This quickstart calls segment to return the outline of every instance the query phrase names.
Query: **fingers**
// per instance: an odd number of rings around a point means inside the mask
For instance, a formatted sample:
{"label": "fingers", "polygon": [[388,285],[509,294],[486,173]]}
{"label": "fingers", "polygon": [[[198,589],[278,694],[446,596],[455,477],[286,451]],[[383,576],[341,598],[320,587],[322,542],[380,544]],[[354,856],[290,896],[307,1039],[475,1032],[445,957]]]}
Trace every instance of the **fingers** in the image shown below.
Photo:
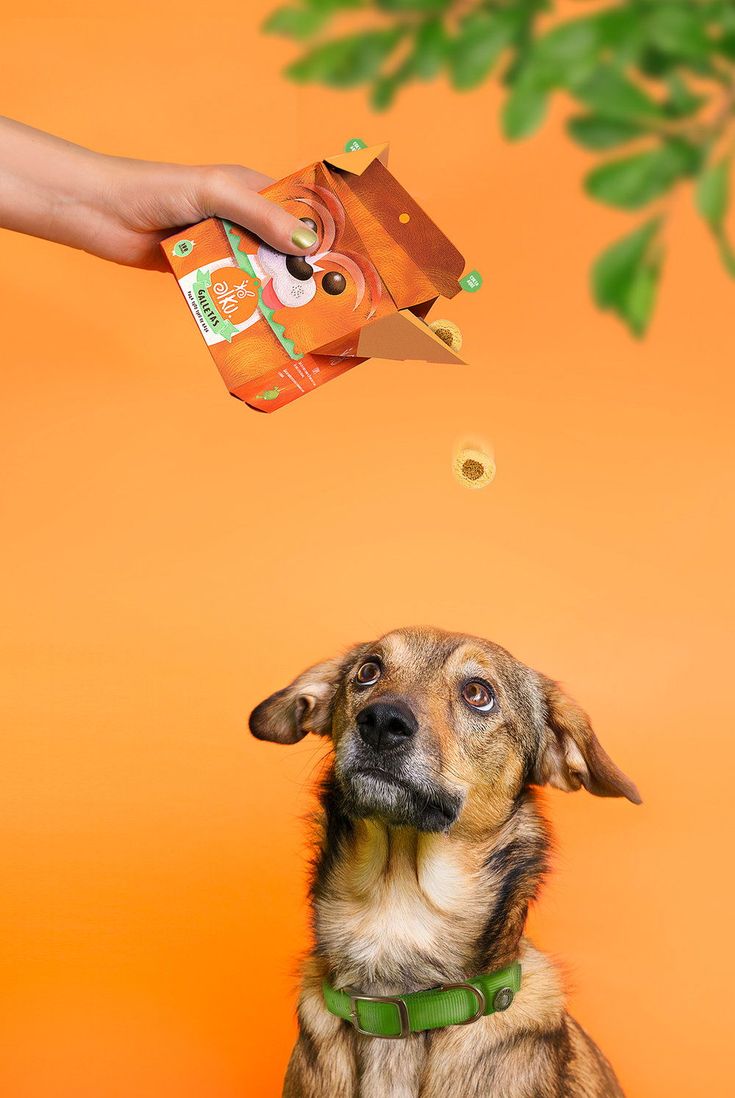
{"label": "fingers", "polygon": [[220,165],[224,170],[232,174],[251,190],[260,191],[275,182],[274,178],[249,168],[239,165]]}
{"label": "fingers", "polygon": [[302,222],[277,204],[261,195],[253,187],[253,183],[263,187],[272,180],[243,168],[225,166],[206,170],[202,201],[204,215],[223,217],[249,229],[277,250],[289,254],[302,255],[311,250],[317,241],[316,234]]}

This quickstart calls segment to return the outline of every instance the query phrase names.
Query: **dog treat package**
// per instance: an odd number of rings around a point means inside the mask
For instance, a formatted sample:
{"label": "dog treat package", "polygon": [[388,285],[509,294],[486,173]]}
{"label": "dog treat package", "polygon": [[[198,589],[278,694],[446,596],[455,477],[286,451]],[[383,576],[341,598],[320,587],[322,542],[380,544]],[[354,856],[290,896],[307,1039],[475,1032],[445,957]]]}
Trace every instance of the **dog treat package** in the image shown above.
{"label": "dog treat package", "polygon": [[289,210],[317,233],[317,242],[306,257],[287,256],[269,247],[249,232],[226,220],[208,219],[163,241],[162,248],[229,391],[256,410],[274,411],[371,357],[462,364],[458,355],[423,319],[439,296],[450,298],[459,292],[464,260],[457,250],[386,169],[387,145],[344,153],[312,165],[266,188],[263,193]]}

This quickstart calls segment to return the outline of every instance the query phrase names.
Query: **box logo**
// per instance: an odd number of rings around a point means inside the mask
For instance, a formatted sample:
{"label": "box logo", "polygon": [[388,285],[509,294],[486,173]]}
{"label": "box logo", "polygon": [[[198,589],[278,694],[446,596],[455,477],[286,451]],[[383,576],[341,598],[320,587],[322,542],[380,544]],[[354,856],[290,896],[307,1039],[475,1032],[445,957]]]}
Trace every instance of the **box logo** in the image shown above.
{"label": "box logo", "polygon": [[259,300],[260,282],[258,278],[227,261],[204,266],[180,278],[180,284],[192,312],[200,326],[206,342],[210,345],[222,341],[231,342],[234,337],[257,320],[260,315],[257,311]]}

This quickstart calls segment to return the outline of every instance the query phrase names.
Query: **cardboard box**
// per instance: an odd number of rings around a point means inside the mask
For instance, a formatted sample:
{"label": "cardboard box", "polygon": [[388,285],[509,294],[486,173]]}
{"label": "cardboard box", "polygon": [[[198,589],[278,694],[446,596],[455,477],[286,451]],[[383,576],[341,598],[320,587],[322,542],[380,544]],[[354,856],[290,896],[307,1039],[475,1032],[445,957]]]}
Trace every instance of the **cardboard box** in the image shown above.
{"label": "cardboard box", "polygon": [[255,409],[270,413],[372,357],[462,364],[462,360],[423,321],[438,296],[450,298],[460,291],[459,279],[465,265],[461,255],[388,171],[386,145],[345,153],[314,164],[266,188],[263,193],[315,227],[319,241],[305,258],[286,256],[272,249],[246,230],[225,220],[210,218],[163,241],[162,248],[229,391]]}

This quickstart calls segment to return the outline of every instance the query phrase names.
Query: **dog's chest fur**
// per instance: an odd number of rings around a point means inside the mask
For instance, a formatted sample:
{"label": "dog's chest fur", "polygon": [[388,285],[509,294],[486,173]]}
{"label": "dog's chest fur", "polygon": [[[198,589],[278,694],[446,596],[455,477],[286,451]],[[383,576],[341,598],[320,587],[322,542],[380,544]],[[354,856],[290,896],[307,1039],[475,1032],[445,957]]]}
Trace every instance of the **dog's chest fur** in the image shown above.
{"label": "dog's chest fur", "polygon": [[[487,913],[488,889],[478,890],[479,870],[468,858],[468,851],[445,835],[421,834],[405,829],[390,829],[371,820],[359,823],[346,855],[332,868],[327,898],[316,906],[317,937],[322,951],[327,952],[336,983],[369,994],[398,994],[460,979],[470,962],[471,945],[477,938]],[[432,1039],[426,1037],[408,1042],[392,1042],[356,1037],[354,1047],[361,1098],[386,1098],[386,1080],[390,1080],[390,1098],[416,1098],[429,1069]]]}
{"label": "dog's chest fur", "polygon": [[[283,1092],[289,1098],[519,1098],[619,1098],[621,1092],[599,1052],[565,1013],[562,992],[553,966],[522,937],[526,911],[544,862],[545,832],[532,800],[525,801],[501,827],[479,841],[463,839],[458,833],[427,834],[372,820],[347,821],[338,814],[325,813],[322,849],[312,884],[316,949],[306,964],[299,1013],[301,1035]],[[361,1035],[327,1011],[322,994],[322,981],[363,994],[395,995],[462,980],[504,967],[518,958],[523,966],[522,986],[508,1012],[490,1015],[472,1024],[417,1034],[403,1041],[388,1041]]]}
{"label": "dog's chest fur", "polygon": [[481,928],[484,905],[477,902],[477,871],[468,862],[465,853],[445,835],[422,834],[406,829],[391,829],[372,821],[362,821],[351,839],[350,853],[333,866],[326,895],[316,903],[316,927],[320,950],[328,955],[339,986],[352,986],[365,993],[390,994],[415,990],[458,978],[467,965],[467,945]]}

